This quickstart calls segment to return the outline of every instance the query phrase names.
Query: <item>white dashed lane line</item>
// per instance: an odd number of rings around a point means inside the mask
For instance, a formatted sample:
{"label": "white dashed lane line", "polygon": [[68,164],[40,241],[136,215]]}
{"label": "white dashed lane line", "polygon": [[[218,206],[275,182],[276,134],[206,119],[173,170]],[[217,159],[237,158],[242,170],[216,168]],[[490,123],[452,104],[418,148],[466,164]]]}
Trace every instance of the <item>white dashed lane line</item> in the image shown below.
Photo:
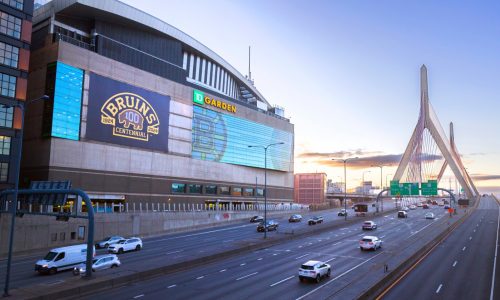
{"label": "white dashed lane line", "polygon": [[457,265],[457,261],[455,261],[452,266],[455,267]]}
{"label": "white dashed lane line", "polygon": [[237,278],[236,281],[237,281],[247,278],[254,275],[258,274],[258,272],[255,272],[250,274]]}
{"label": "white dashed lane line", "polygon": [[260,261],[264,259],[263,258],[259,258],[256,260]]}
{"label": "white dashed lane line", "polygon": [[245,266],[247,264],[245,263],[241,263],[240,266]]}
{"label": "white dashed lane line", "polygon": [[145,296],[143,295],[145,294],[140,294],[140,295],[135,296],[132,298],[137,299]]}
{"label": "white dashed lane line", "polygon": [[304,257],[309,255],[311,254],[306,254],[302,255],[298,257],[295,258],[296,260]]}
{"label": "white dashed lane line", "polygon": [[166,288],[168,289],[173,288],[177,286],[174,284],[175,285],[171,285]]}
{"label": "white dashed lane line", "polygon": [[466,249],[465,245],[462,250],[463,251],[467,250]]}
{"label": "white dashed lane line", "polygon": [[196,278],[197,280],[205,278],[203,277],[205,276],[200,276]]}
{"label": "white dashed lane line", "polygon": [[440,291],[443,285],[441,284],[440,284],[437,289],[436,292],[437,295]]}
{"label": "white dashed lane line", "polygon": [[293,278],[295,276],[291,276],[289,277],[288,277],[284,279],[270,285],[270,287],[272,287],[284,282]]}
{"label": "white dashed lane line", "polygon": [[227,271],[227,269],[223,269],[218,272],[223,272]]}

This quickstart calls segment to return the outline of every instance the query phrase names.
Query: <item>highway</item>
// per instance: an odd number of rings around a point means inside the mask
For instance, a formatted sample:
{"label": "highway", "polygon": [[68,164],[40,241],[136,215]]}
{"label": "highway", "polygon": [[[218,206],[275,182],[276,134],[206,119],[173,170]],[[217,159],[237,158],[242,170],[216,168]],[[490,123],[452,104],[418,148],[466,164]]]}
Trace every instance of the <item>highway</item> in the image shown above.
{"label": "highway", "polygon": [[[263,233],[256,232],[257,223],[249,223],[249,220],[243,220],[239,223],[182,233],[170,234],[149,238],[143,240],[144,245],[141,251],[121,254],[119,257],[122,263],[122,267],[97,273],[94,276],[101,276],[128,271],[134,271],[151,268],[161,265],[167,265],[228,250],[239,248],[250,243],[260,243],[263,239]],[[66,279],[73,276],[71,272],[67,271],[60,272],[54,275],[40,275],[34,271],[35,262],[45,256],[46,252],[41,252],[31,255],[13,258],[10,288],[12,289],[34,285],[56,287],[65,283]],[[268,232],[268,238],[271,238],[313,227],[307,225],[307,218],[314,215],[323,215],[325,224],[336,222],[340,224],[344,221],[344,217],[337,216],[339,209],[318,212],[304,212],[294,211],[276,218],[269,214],[267,218],[276,220],[280,223],[278,232]],[[4,285],[6,265],[6,259],[0,261],[0,285]],[[298,223],[289,223],[288,218],[293,213],[303,214],[304,220]],[[105,254],[106,250],[97,250],[97,254]],[[350,214],[347,219],[355,218],[349,209]],[[371,207],[369,211],[373,212],[375,208]],[[386,202],[385,207],[389,207]]]}
{"label": "highway", "polygon": [[[499,262],[496,263],[496,270],[493,269],[496,251],[500,212],[500,208],[497,202],[491,197],[483,197],[478,207],[465,222],[458,227],[405,277],[386,294],[382,299],[500,299]],[[495,271],[496,277],[492,278]],[[495,287],[491,285],[496,282]]]}
{"label": "highway", "polygon": [[[251,298],[272,299],[324,299],[330,297],[342,299],[355,299],[363,290],[367,289],[384,276],[383,264],[394,265],[413,253],[426,243],[431,240],[458,218],[449,218],[443,207],[436,206],[427,210],[421,208],[410,210],[408,219],[397,219],[396,213],[371,219],[380,227],[372,232],[361,230],[362,220],[354,224],[304,238],[285,242],[281,244],[184,271],[159,277],[92,295],[92,299],[247,299]],[[321,260],[332,264],[332,275],[318,284],[306,282],[300,283],[297,276],[299,266],[307,260]],[[365,235],[376,235],[384,241],[382,248],[376,251],[359,251],[358,240]],[[424,214],[430,211],[434,212],[438,217],[433,220],[424,219]]]}

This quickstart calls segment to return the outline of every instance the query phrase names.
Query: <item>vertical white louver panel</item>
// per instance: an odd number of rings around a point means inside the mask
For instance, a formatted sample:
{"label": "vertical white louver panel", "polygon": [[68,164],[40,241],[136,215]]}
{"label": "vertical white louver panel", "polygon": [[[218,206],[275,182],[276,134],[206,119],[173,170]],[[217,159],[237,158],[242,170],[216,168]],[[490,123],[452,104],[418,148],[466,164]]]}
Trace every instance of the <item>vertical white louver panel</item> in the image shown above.
{"label": "vertical white louver panel", "polygon": [[228,75],[226,71],[225,75],[225,79],[224,90],[224,94],[226,94],[227,96],[228,92]]}
{"label": "vertical white louver panel", "polygon": [[229,96],[232,97],[233,97],[233,80],[231,76],[230,75],[230,79],[229,92]]}
{"label": "vertical white louver panel", "polygon": [[183,52],[183,69],[186,70],[187,70],[188,55],[187,52]]}
{"label": "vertical white louver panel", "polygon": [[195,79],[196,81],[200,81],[200,57],[196,56],[196,75]]}
{"label": "vertical white louver panel", "polygon": [[205,80],[206,76],[205,78],[206,72],[205,74],[206,68],[206,61],[203,57],[202,64],[201,73],[200,82],[205,83]]}
{"label": "vertical white louver panel", "polygon": [[208,61],[207,64],[207,73],[206,73],[207,75],[206,84],[210,86],[211,84],[211,65],[212,65],[210,61]]}
{"label": "vertical white louver panel", "polygon": [[219,65],[217,68],[217,82],[215,87],[218,91],[220,88],[221,72],[221,69]]}
{"label": "vertical white louver panel", "polygon": [[194,56],[192,53],[190,56],[189,73],[189,78],[194,79],[193,73],[194,63]]}

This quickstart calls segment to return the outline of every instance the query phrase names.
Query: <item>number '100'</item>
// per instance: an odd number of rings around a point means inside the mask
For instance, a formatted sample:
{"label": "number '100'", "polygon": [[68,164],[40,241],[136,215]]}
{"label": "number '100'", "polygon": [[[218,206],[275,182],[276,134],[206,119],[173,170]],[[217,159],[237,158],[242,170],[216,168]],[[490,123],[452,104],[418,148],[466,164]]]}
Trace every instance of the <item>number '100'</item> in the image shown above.
{"label": "number '100'", "polygon": [[129,121],[134,123],[137,124],[140,122],[140,116],[137,112],[131,111],[126,111],[125,114],[125,118]]}

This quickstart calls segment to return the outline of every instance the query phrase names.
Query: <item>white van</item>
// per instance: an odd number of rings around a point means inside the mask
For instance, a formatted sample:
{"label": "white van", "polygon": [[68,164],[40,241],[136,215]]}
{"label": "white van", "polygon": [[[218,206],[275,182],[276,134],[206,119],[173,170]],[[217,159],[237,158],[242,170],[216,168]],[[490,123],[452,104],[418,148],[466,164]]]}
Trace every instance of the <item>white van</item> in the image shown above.
{"label": "white van", "polygon": [[[80,244],[76,245],[52,249],[43,259],[36,262],[35,267],[35,271],[38,271],[40,273],[45,273],[54,274],[62,270],[71,269],[76,266],[86,261],[87,248],[87,244]],[[93,256],[95,256],[95,245],[93,248]]]}

